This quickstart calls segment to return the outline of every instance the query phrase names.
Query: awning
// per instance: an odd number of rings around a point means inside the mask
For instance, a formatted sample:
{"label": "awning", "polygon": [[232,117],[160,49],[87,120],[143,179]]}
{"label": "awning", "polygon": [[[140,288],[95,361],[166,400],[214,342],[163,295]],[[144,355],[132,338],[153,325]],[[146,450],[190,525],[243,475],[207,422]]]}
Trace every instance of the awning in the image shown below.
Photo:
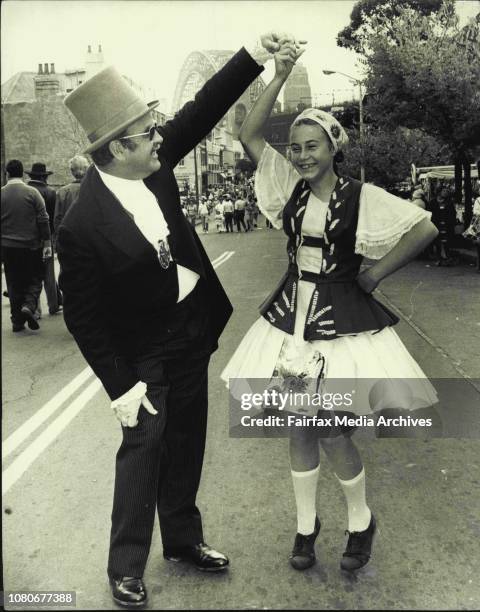
{"label": "awning", "polygon": [[[424,173],[420,172],[419,177],[421,179],[431,178],[440,179],[446,178],[447,179],[454,179],[455,175],[454,170],[447,169],[445,170],[432,170]],[[475,168],[471,170],[471,178],[478,178],[478,170]]]}

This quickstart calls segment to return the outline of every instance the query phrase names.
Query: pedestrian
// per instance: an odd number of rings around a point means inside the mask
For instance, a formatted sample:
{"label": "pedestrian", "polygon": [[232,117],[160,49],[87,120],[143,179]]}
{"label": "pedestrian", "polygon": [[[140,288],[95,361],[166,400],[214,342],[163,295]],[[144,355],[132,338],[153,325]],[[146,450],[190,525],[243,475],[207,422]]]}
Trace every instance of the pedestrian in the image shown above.
{"label": "pedestrian", "polygon": [[229,194],[226,194],[224,199],[222,203],[223,203],[224,216],[226,232],[229,233],[233,233],[233,226],[234,206],[232,202]]}
{"label": "pedestrian", "polygon": [[424,192],[420,185],[416,185],[414,189],[412,195],[412,200],[411,200],[413,204],[423,209],[424,211],[426,208],[426,197]]}
{"label": "pedestrian", "polygon": [[254,206],[252,201],[250,197],[248,197],[245,208],[245,222],[247,229],[247,231],[253,231],[253,214]]}
{"label": "pedestrian", "polygon": [[199,215],[201,219],[202,223],[202,228],[204,233],[208,233],[209,221],[209,210],[207,204],[205,200],[202,200],[202,201],[199,207]]}
{"label": "pedestrian", "polygon": [[432,204],[432,221],[438,229],[438,235],[434,243],[437,259],[436,266],[452,266],[455,262],[451,252],[451,247],[454,236],[454,232],[456,220],[456,211],[448,188],[444,187],[439,188],[437,195]]}
{"label": "pedestrian", "polygon": [[253,205],[253,224],[256,229],[258,226],[258,221],[259,209],[257,205],[257,201],[255,196],[254,193],[252,197]]}
{"label": "pedestrian", "polygon": [[69,162],[70,171],[74,179],[72,182],[62,187],[57,191],[54,218],[54,233],[56,234],[61,223],[72,203],[77,199],[79,192],[82,180],[90,164],[88,160],[84,156],[76,155]]}
{"label": "pedestrian", "polygon": [[222,202],[218,201],[217,201],[214,208],[215,212],[215,220],[217,229],[217,233],[222,233],[225,231],[224,216],[224,206]]}
{"label": "pedestrian", "polygon": [[[65,98],[65,103],[87,134],[91,144],[86,150],[94,161],[84,177],[79,195],[60,226],[57,241],[61,270],[60,283],[65,296],[64,319],[85,358],[100,379],[111,400],[114,413],[122,425],[123,440],[117,455],[108,572],[114,602],[130,608],[145,604],[147,597],[143,576],[152,537],[156,508],[159,516],[164,558],[169,561],[185,561],[205,571],[226,570],[229,558],[205,544],[196,496],[202,470],[207,418],[207,374],[210,355],[218,347],[218,339],[233,310],[200,241],[181,211],[174,167],[201,142],[263,69],[249,52],[242,47],[171,120],[158,127],[152,113],[159,101],[146,105],[114,67],[105,68],[76,88]],[[279,48],[279,34],[263,35],[261,54]]]}
{"label": "pedestrian", "polygon": [[6,164],[7,183],[1,190],[1,235],[2,257],[10,305],[12,328],[13,332],[23,331],[26,322],[31,330],[36,330],[40,327],[35,317],[41,291],[44,272],[44,261],[52,256],[51,238],[49,220],[44,201],[39,191],[23,182],[23,164],[18,160],[11,160]]}
{"label": "pedestrian", "polygon": [[[32,166],[31,170],[25,172],[32,178],[27,184],[38,190],[42,196],[44,200],[49,219],[50,230],[52,238],[52,256],[45,261],[43,282],[47,300],[50,315],[54,315],[62,311],[63,299],[55,276],[54,261],[55,246],[54,241],[54,221],[56,201],[56,193],[54,189],[47,184],[47,177],[53,173],[53,172],[46,169],[46,165],[42,162],[34,162]],[[38,311],[41,315],[40,305]]]}
{"label": "pedestrian", "polygon": [[193,197],[193,196],[189,198],[187,205],[187,217],[193,229],[195,229],[196,225],[197,211],[197,205],[195,197]]}
{"label": "pedestrian", "polygon": [[[280,382],[282,389],[296,388],[305,379],[322,390],[331,389],[335,378],[348,378],[355,389],[368,383],[366,398],[371,398],[370,414],[385,404],[385,397],[380,392],[383,384],[391,379],[422,378],[419,402],[427,407],[438,400],[435,391],[392,328],[399,319],[370,295],[380,280],[405,264],[437,234],[425,211],[378,188],[337,174],[335,169],[348,138],[340,123],[331,114],[310,107],[296,117],[290,130],[291,162],[264,141],[263,133],[276,99],[292,68],[291,55],[283,51],[276,54],[275,77],[256,101],[240,131],[240,139],[252,161],[257,165],[256,192],[260,209],[277,229],[283,228],[287,235],[288,269],[281,282],[261,307],[261,316],[248,331],[222,374],[222,380],[260,378]],[[329,437],[321,437],[316,427],[292,427],[290,434],[290,464],[297,511],[297,530],[289,563],[297,570],[304,570],[315,562],[314,544],[321,526],[316,510],[316,490],[319,472],[319,443],[323,448],[345,495],[348,512],[348,539],[340,568],[350,571],[357,570],[369,561],[377,522],[365,498],[365,471],[357,448],[342,425],[334,422],[327,430]],[[291,407],[292,411],[310,416],[326,415],[311,403],[307,409]],[[353,416],[364,413],[363,402],[353,401],[347,412]],[[378,260],[371,268],[359,273],[362,256]],[[399,410],[413,407],[408,398],[398,395],[404,405],[393,404]],[[230,391],[235,395],[235,381]]]}
{"label": "pedestrian", "polygon": [[240,227],[241,225],[246,233],[247,231],[246,227],[244,217],[245,219],[245,209],[246,203],[242,196],[239,193],[234,205],[234,216],[237,229],[238,233],[241,231]]}
{"label": "pedestrian", "polygon": [[477,263],[477,270],[480,271],[480,188],[479,190],[480,182],[477,180],[477,196],[473,204],[472,217],[468,228],[464,231],[462,235],[466,238],[470,240],[474,243],[476,249]]}

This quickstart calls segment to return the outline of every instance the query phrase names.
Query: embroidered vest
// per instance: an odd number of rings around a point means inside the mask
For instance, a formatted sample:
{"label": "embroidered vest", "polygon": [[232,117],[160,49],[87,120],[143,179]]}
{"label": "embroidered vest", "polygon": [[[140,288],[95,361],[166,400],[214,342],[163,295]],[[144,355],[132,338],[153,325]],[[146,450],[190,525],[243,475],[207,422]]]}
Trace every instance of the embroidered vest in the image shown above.
{"label": "embroidered vest", "polygon": [[[323,237],[302,236],[302,224],[311,190],[307,182],[301,179],[297,184],[283,211],[283,229],[288,237],[287,250],[289,265],[286,273],[275,290],[260,307],[260,312],[272,325],[289,334],[294,334],[298,285],[300,279],[315,284],[304,327],[304,340],[333,339],[343,335],[352,335],[370,330],[378,330],[398,322],[398,318],[382,304],[361,289],[356,280],[363,257],[354,253],[362,182],[346,177],[339,177],[329,202]],[[303,246],[318,248],[322,250],[321,267],[317,273],[299,270],[297,262],[298,250]]]}

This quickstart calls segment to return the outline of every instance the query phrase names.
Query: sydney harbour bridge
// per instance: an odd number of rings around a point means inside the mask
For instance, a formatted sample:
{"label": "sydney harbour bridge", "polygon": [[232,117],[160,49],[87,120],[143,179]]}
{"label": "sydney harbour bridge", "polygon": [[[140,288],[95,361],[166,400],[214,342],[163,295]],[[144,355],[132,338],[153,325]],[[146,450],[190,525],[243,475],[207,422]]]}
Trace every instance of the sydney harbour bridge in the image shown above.
{"label": "sydney harbour bridge", "polygon": [[[172,112],[175,113],[183,104],[192,99],[205,82],[214,74],[234,55],[234,51],[222,50],[204,50],[191,52],[186,59],[179,74],[172,105]],[[248,88],[241,97],[228,112],[226,117],[227,123],[220,122],[231,133],[236,136],[246,116],[259,94],[264,90],[266,86],[262,78],[258,77]]]}

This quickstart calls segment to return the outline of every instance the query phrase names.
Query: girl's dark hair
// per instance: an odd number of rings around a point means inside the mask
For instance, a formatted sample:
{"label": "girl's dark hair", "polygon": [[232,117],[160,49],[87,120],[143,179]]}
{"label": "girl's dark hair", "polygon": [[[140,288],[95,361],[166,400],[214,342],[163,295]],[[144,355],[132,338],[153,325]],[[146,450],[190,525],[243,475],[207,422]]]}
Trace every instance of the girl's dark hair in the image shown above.
{"label": "girl's dark hair", "polygon": [[337,151],[334,156],[333,161],[333,169],[336,175],[339,177],[340,173],[338,169],[338,164],[344,161],[344,155],[343,151]]}
{"label": "girl's dark hair", "polygon": [[[106,166],[113,161],[114,157],[110,151],[109,146],[111,142],[127,136],[125,129],[124,131],[94,151],[90,153],[90,155],[93,161],[97,166],[102,167]],[[129,140],[120,140],[121,144],[126,148],[130,150],[134,150],[137,146],[133,141]]]}

